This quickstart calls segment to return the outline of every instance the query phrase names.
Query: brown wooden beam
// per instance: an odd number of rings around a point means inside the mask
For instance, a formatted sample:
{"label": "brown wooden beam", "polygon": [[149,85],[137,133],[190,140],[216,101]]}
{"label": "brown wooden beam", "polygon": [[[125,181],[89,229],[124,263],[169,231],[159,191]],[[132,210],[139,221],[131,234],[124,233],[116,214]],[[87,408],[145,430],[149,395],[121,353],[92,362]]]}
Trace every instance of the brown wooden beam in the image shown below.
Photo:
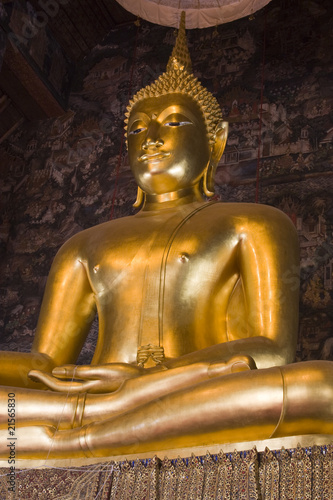
{"label": "brown wooden beam", "polygon": [[62,114],[66,111],[59,103],[54,96],[21,53],[13,48],[8,41],[0,77],[0,87],[5,94],[9,97],[16,106],[29,120],[42,119],[48,117],[54,117]]}

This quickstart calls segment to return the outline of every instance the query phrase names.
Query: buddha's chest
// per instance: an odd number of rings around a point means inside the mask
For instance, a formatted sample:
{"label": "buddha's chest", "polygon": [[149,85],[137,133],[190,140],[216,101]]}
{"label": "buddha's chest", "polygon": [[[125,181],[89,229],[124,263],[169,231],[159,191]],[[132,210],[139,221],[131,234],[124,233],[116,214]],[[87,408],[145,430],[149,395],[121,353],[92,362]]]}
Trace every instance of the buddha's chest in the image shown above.
{"label": "buddha's chest", "polygon": [[140,223],[137,227],[125,228],[111,238],[100,239],[90,257],[87,268],[92,286],[98,300],[109,300],[111,296],[118,302],[120,296],[127,302],[146,300],[147,304],[157,300],[159,295],[167,293],[174,295],[180,293],[188,298],[192,296],[198,296],[209,292],[209,287],[213,285],[218,281],[226,266],[230,266],[233,250],[228,237],[221,238],[221,234],[209,229],[209,222],[204,228],[196,227],[195,220],[183,224],[178,220],[170,220],[160,224]]}
{"label": "buddha's chest", "polygon": [[119,221],[119,227],[113,226],[112,234],[99,235],[91,249],[86,265],[90,281],[95,294],[100,322],[100,347],[98,360],[111,361],[122,359],[128,362],[135,362],[139,351],[148,345],[163,347],[166,358],[178,356],[219,342],[222,338],[215,324],[226,309],[230,295],[237,279],[237,268],[235,256],[236,240],[226,225],[219,232],[209,218],[199,217],[177,217],[164,220],[148,219]]}

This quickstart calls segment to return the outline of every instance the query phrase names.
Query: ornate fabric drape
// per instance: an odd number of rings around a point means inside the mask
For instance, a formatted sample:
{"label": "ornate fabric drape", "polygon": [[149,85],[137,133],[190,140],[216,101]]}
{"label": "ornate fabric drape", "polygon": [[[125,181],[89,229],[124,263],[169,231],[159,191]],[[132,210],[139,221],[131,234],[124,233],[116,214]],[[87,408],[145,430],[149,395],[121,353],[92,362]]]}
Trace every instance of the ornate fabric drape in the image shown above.
{"label": "ornate fabric drape", "polygon": [[40,469],[16,469],[16,492],[12,493],[8,491],[8,468],[0,468],[0,497],[12,500],[19,498],[28,498],[32,500],[47,498],[54,500],[90,500],[94,498],[101,500],[184,500],[188,499],[203,500],[227,499],[234,500],[276,500],[333,499],[333,444],[324,446],[301,447],[271,451],[267,448],[264,452],[259,452],[254,448],[248,451],[228,453],[208,454],[200,457],[193,455],[189,458],[167,459],[161,460],[156,457],[151,459],[120,462],[109,462],[72,468],[55,467]]}

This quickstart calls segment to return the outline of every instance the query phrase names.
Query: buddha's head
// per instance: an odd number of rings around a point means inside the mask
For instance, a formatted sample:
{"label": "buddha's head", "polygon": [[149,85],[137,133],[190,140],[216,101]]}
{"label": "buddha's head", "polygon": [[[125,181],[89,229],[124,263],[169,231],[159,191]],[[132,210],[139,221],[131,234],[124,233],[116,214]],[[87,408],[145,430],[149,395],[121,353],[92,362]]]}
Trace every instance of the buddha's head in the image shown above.
{"label": "buddha's head", "polygon": [[165,72],[151,85],[140,90],[129,103],[126,115],[126,130],[130,165],[139,187],[136,205],[140,205],[144,193],[150,195],[162,195],[181,192],[190,188],[198,188],[208,196],[213,196],[214,177],[215,171],[224,149],[227,137],[227,123],[223,122],[221,110],[217,101],[192,74],[190,56],[188,51],[185,33],[185,18],[183,15],[176,43]]}

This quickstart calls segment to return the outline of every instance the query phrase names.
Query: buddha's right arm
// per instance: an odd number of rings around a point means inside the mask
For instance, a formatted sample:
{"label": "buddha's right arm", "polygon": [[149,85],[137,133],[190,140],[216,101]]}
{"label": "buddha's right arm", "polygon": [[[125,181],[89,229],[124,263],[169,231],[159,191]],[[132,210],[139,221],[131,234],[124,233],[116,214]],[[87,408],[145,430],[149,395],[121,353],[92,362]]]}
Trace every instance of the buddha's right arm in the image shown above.
{"label": "buddha's right arm", "polygon": [[91,288],[79,249],[80,238],[78,234],[74,239],[69,240],[59,251],[53,263],[48,279],[38,322],[37,329],[31,353],[19,353],[9,352],[0,354],[0,384],[21,387],[42,388],[41,384],[34,382],[28,378],[29,371],[34,369],[51,372],[53,367],[75,362],[81,350],[95,315],[95,304],[94,295]]}

